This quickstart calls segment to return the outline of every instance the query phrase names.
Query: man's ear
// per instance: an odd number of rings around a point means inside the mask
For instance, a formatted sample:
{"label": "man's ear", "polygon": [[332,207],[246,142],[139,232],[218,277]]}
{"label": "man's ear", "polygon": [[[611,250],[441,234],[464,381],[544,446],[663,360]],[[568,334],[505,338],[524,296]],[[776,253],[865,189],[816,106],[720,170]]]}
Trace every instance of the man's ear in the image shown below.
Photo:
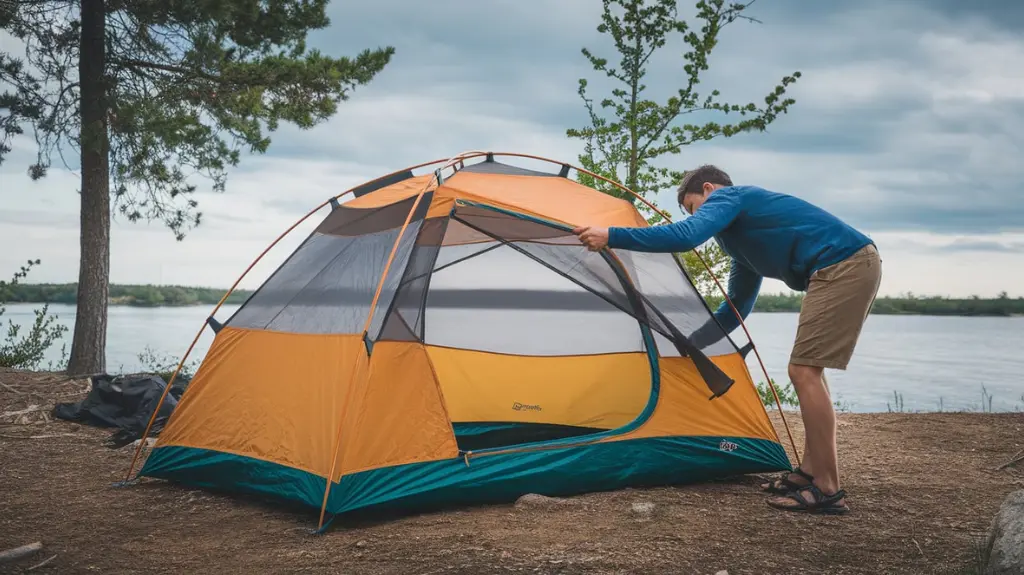
{"label": "man's ear", "polygon": [[705,197],[713,191],[714,191],[715,187],[712,183],[708,182],[704,182],[702,186],[702,190],[704,194]]}

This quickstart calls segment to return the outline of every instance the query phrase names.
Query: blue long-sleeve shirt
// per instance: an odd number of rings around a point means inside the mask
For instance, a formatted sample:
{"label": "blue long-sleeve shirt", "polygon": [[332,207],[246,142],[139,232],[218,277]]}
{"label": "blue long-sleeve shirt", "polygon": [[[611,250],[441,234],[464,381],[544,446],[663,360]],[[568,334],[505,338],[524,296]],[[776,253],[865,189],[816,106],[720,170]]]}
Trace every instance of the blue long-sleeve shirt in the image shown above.
{"label": "blue long-sleeve shirt", "polygon": [[[811,275],[817,270],[843,260],[873,241],[830,213],[796,197],[753,186],[731,186],[714,190],[692,217],[668,225],[640,228],[609,228],[609,247],[644,252],[683,252],[692,250],[713,237],[732,260],[726,291],[743,318],[752,311],[764,277],[781,280],[794,291],[806,291]],[[725,301],[713,314],[727,332],[734,330],[739,322]]]}

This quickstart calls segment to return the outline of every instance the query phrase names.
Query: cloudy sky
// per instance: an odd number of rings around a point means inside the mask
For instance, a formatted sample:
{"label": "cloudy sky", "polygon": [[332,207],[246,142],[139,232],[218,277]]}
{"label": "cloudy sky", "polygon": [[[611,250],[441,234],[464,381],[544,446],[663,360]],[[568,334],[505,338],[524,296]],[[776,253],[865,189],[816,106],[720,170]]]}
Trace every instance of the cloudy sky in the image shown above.
{"label": "cloudy sky", "polygon": [[[766,132],[696,144],[666,162],[680,169],[711,161],[727,169],[738,183],[754,184],[801,196],[830,210],[875,238],[885,259],[882,293],[1024,295],[1024,67],[1024,4],[1013,1],[920,0],[915,2],[760,0],[749,11],[763,23],[736,23],[724,33],[703,84],[735,102],[760,101],[782,76],[799,69],[804,77],[789,91],[798,103]],[[227,193],[198,195],[205,222],[180,243],[161,225],[114,221],[111,273],[112,282],[228,286],[271,240],[312,207],[344,189],[387,172],[472,149],[527,152],[575,163],[582,146],[564,136],[567,128],[583,125],[586,117],[576,92],[578,77],[597,78],[579,51],[584,46],[613,58],[606,39],[596,32],[601,3],[596,0],[494,0],[487,2],[380,0],[363,3],[332,3],[332,28],[312,36],[313,44],[331,54],[353,54],[366,47],[394,45],[395,59],[370,86],[359,89],[330,122],[309,132],[281,129],[267,155],[247,157],[229,176]],[[27,258],[42,258],[31,281],[74,281],[77,276],[77,173],[55,170],[43,181],[31,182],[24,173],[35,152],[23,138],[0,171],[0,269],[5,277]],[[648,83],[652,95],[667,95],[681,80],[680,44],[668,46],[650,67]],[[254,288],[299,242],[308,225],[271,252],[242,285]],[[767,291],[782,291],[782,283],[768,282]],[[0,38],[0,49],[12,49],[10,38]],[[670,191],[660,203],[675,207]]]}

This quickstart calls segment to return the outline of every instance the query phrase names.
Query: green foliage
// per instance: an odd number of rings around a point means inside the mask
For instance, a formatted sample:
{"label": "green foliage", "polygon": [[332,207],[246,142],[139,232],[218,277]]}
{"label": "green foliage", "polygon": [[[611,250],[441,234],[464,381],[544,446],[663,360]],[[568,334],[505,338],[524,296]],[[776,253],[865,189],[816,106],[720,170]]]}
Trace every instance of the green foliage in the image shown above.
{"label": "green foliage", "polygon": [[[158,356],[156,352],[150,347],[146,347],[143,352],[139,353],[137,357],[142,367],[142,372],[157,375],[162,378],[165,382],[170,382],[171,378],[181,361],[168,356]],[[190,362],[186,362],[182,364],[175,380],[192,380],[201,363],[199,359],[195,359]]]}
{"label": "green foliage", "polygon": [[[799,399],[791,381],[781,386],[772,379],[771,380],[772,384],[782,406],[799,407]],[[757,382],[755,387],[761,401],[767,409],[777,409],[778,407],[771,386],[763,382]],[[835,400],[831,403],[837,411],[848,411],[849,407],[846,403],[840,400]]]}
{"label": "green foliage", "polygon": [[1024,314],[1024,298],[1010,299],[1004,291],[998,298],[982,298],[975,296],[968,298],[953,298],[937,296],[925,297],[916,296],[911,293],[897,297],[883,297],[876,299],[872,308],[872,313],[887,314],[916,314],[966,316],[1011,316]]}
{"label": "green foliage", "polygon": [[[588,94],[589,81],[580,78],[578,92],[589,114],[590,126],[567,130],[567,136],[585,141],[585,149],[579,160],[583,168],[624,185],[655,205],[654,193],[679,182],[683,173],[653,164],[661,156],[678,154],[684,145],[754,131],[763,131],[796,101],[784,97],[786,88],[800,77],[799,71],[785,78],[763,98],[765,104],[725,102],[718,90],[700,91],[701,74],[709,69],[709,59],[723,28],[737,20],[753,20],[742,13],[750,4],[729,3],[725,0],[699,0],[696,5],[699,28],[679,19],[676,0],[604,0],[600,33],[610,35],[620,59],[617,65],[583,47],[582,52],[595,71],[602,73],[616,85],[609,94],[598,99]],[[645,96],[647,65],[653,55],[676,34],[687,44],[677,89],[661,103]],[[586,174],[580,174],[578,181],[617,197],[632,197]],[[658,214],[644,205],[637,206],[652,224],[663,220]],[[702,122],[693,119],[704,112],[713,118]]]}
{"label": "green foliage", "polygon": [[[226,290],[210,288],[174,286],[134,285],[112,285],[109,290],[110,304],[145,307],[164,306],[215,305],[223,296]],[[7,301],[13,303],[35,303],[42,302],[75,305],[78,286],[74,283],[66,284],[20,284],[9,288],[7,292]],[[228,304],[240,304],[253,292],[245,290],[234,290],[224,303]]]}
{"label": "green foliage", "polygon": [[[615,84],[610,93],[597,100],[588,93],[588,79],[580,78],[578,92],[589,114],[589,126],[567,130],[567,137],[584,140],[584,152],[578,157],[582,167],[609,180],[622,183],[657,208],[657,191],[676,185],[684,173],[655,164],[660,157],[679,154],[684,146],[718,137],[729,137],[746,132],[763,131],[796,101],[785,97],[787,87],[800,77],[799,71],[785,77],[765,96],[763,106],[752,102],[740,104],[725,101],[718,90],[699,90],[702,74],[708,70],[710,54],[718,43],[722,29],[738,20],[753,20],[743,14],[750,4],[729,3],[724,0],[699,0],[695,5],[699,28],[679,19],[677,0],[604,0],[602,18],[598,31],[611,37],[620,59],[616,66],[585,47],[581,51],[595,70]],[[678,34],[688,47],[683,56],[682,73],[674,93],[662,102],[647,97],[645,81],[649,59]],[[708,267],[700,263],[696,251],[680,254],[681,262],[693,282],[713,309],[724,300],[714,278],[724,281],[729,272],[730,259],[716,243],[710,241],[700,252]],[[637,202],[633,196],[589,174],[579,173],[578,182],[614,196]],[[640,201],[636,206],[652,225],[664,220],[656,211]]]}
{"label": "green foliage", "polygon": [[[787,382],[785,386],[779,386],[773,378],[771,381],[779,397],[779,402],[784,406],[798,406],[799,402],[795,390],[790,382]],[[754,385],[763,404],[770,409],[777,408],[775,397],[770,386],[764,382],[759,382]]]}
{"label": "green foliage", "polygon": [[366,84],[386,66],[394,52],[392,47],[364,51],[353,58],[331,57],[305,47],[308,31],[327,28],[326,0],[223,0],[216,2],[113,0],[86,3],[82,0],[16,0],[0,13],[0,27],[25,44],[24,58],[0,52],[0,82],[14,88],[0,95],[0,104],[9,114],[0,118],[0,162],[11,149],[11,140],[31,124],[39,145],[37,161],[28,170],[33,180],[45,176],[55,153],[63,159],[66,146],[77,150],[103,148],[102,138],[83,137],[80,113],[79,67],[82,11],[104,10],[105,54],[84,54],[86,63],[104,70],[101,108],[106,111],[112,196],[119,211],[129,220],[160,219],[182,240],[186,229],[200,223],[194,176],[208,177],[216,191],[224,191],[228,167],[236,165],[243,150],[264,153],[271,142],[265,133],[275,131],[283,120],[307,129],[330,117],[356,86]]}
{"label": "green foliage", "polygon": [[698,259],[698,250],[683,253],[679,255],[685,269],[695,287],[713,310],[725,299],[715,281],[717,277],[724,289],[726,279],[730,271],[731,259],[721,248],[717,243],[712,241],[707,244],[705,248],[700,250],[700,259]]}
{"label": "green foliage", "polygon": [[799,312],[801,308],[803,297],[803,293],[775,294],[762,294],[759,295],[754,307],[754,312]]}
{"label": "green foliage", "polygon": [[[48,304],[35,311],[35,319],[27,334],[22,336],[21,326],[9,319],[6,337],[0,344],[0,367],[34,369],[38,367],[48,349],[67,332],[67,327],[56,322],[58,316],[48,315]],[[0,282],[0,317],[5,313],[10,294],[21,286],[20,280],[26,277],[32,267],[39,264],[40,260],[30,260],[16,272],[10,282]]]}
{"label": "green foliage", "polygon": [[[954,298],[935,296],[923,298],[912,294],[876,298],[870,313],[882,315],[927,315],[950,316],[999,316],[1004,317],[1024,315],[1024,297],[1010,298],[1004,293],[995,298]],[[754,312],[799,312],[804,294],[761,294],[755,305]]]}

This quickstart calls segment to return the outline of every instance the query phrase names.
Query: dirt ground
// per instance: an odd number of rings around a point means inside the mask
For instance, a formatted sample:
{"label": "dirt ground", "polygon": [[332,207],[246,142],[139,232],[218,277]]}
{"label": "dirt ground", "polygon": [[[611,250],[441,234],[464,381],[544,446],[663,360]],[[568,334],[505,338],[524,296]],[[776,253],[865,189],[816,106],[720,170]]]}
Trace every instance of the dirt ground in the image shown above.
{"label": "dirt ground", "polygon": [[[753,476],[709,484],[588,494],[554,507],[489,506],[413,516],[337,521],[331,532],[317,538],[308,532],[317,522],[317,512],[150,481],[127,487],[113,487],[126,473],[134,448],[111,449],[102,444],[111,431],[51,420],[53,402],[79,400],[88,389],[88,382],[62,379],[59,375],[0,371],[0,414],[40,405],[43,409],[0,418],[0,551],[40,540],[44,549],[13,564],[0,564],[0,572],[22,573],[51,558],[31,573],[257,573],[434,574],[541,573],[575,574],[648,573],[686,574],[805,573],[976,573],[979,543],[1002,499],[1012,490],[1024,488],[1024,464],[995,471],[1024,448],[1024,414],[840,414],[839,433],[843,478],[852,512],[844,517],[821,517],[779,512],[766,506]],[[795,413],[788,416],[799,443],[802,431]]]}

